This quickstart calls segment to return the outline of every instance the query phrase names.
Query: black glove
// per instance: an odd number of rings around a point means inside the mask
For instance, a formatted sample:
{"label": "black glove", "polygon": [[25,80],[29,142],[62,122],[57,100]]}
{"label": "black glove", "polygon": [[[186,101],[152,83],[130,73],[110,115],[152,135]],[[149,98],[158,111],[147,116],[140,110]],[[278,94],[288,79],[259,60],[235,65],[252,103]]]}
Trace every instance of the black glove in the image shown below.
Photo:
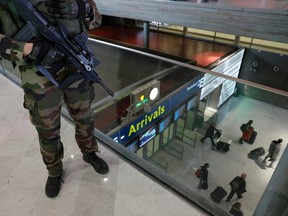
{"label": "black glove", "polygon": [[86,2],[86,0],[49,0],[45,3],[48,10],[48,12],[52,17],[60,19],[80,19],[84,18],[89,17],[92,15],[93,11],[89,3]]}
{"label": "black glove", "polygon": [[44,66],[49,66],[57,62],[59,62],[63,60],[65,56],[65,55],[56,48],[53,43],[45,40],[42,40],[44,41],[34,42],[33,47],[33,49],[30,55],[29,54],[29,58]]}

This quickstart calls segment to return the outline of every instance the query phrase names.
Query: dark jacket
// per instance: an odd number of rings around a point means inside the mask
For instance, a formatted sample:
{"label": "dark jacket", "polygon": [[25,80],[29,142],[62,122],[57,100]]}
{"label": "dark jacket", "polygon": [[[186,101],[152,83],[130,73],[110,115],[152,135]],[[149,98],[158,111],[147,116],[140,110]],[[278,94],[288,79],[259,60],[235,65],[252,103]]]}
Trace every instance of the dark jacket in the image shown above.
{"label": "dark jacket", "polygon": [[243,211],[240,209],[236,208],[233,206],[232,206],[229,212],[231,215],[236,216],[244,216]]}
{"label": "dark jacket", "polygon": [[252,123],[254,122],[251,120],[248,121],[248,122],[241,125],[240,129],[242,132],[249,131],[250,128]]}
{"label": "dark jacket", "polygon": [[215,129],[216,131],[217,129],[212,125],[210,125],[207,130],[206,133],[206,137],[213,137]]}
{"label": "dark jacket", "polygon": [[205,181],[207,182],[208,176],[208,171],[206,167],[205,166],[201,166],[201,175],[200,180]]}
{"label": "dark jacket", "polygon": [[245,179],[244,179],[239,176],[235,177],[229,184],[231,185],[232,190],[235,190],[237,192],[242,193],[246,192],[246,183]]}

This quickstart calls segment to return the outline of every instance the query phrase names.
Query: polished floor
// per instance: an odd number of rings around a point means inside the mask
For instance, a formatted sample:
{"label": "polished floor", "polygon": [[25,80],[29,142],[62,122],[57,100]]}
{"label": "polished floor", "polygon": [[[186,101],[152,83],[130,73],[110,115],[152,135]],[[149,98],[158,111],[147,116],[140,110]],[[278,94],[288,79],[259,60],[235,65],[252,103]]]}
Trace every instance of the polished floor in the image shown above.
{"label": "polished floor", "polygon": [[[0,215],[11,216],[87,216],[95,215],[100,216],[163,216],[172,215],[203,216],[208,214],[198,209],[152,179],[142,173],[123,159],[107,149],[100,142],[100,156],[107,161],[110,167],[110,173],[104,176],[95,173],[92,167],[83,162],[78,148],[74,139],[74,127],[64,119],[62,119],[62,141],[65,147],[64,167],[65,171],[64,176],[64,183],[58,197],[54,199],[50,199],[45,196],[44,187],[47,176],[47,172],[40,155],[36,131],[30,123],[28,112],[22,107],[23,101],[23,92],[20,87],[9,80],[0,73],[0,102],[1,106],[0,113],[0,194]],[[167,202],[175,204],[167,206]]]}
{"label": "polished floor", "polygon": [[[64,165],[64,183],[58,197],[54,199],[49,199],[45,196],[44,187],[47,176],[47,172],[40,156],[37,134],[30,122],[28,113],[23,107],[23,93],[20,87],[15,84],[1,74],[0,79],[0,121],[0,215],[11,216],[89,216],[93,215],[102,216],[192,216],[209,215],[158,182],[106,147],[100,142],[100,156],[107,161],[110,167],[109,175],[102,176],[94,172],[93,168],[82,161],[81,155],[74,139],[74,127],[62,117],[61,138],[65,148]],[[287,144],[288,138],[287,129],[288,111],[245,97],[233,97],[223,108],[223,119],[220,115],[216,127],[223,130],[223,141],[231,141],[231,150],[226,155],[212,150],[208,139],[205,144],[200,143],[201,133],[194,149],[184,143],[179,143],[184,149],[184,154],[181,161],[165,152],[157,152],[161,157],[165,157],[169,164],[168,173],[190,187],[195,194],[195,199],[203,198],[212,205],[217,205],[210,200],[209,193],[218,185],[225,187],[233,177],[242,173],[247,173],[247,192],[241,201],[245,216],[252,215],[261,196],[276,167],[279,160],[274,164],[274,168],[268,168],[258,160],[254,161],[247,158],[248,152],[253,149],[262,146],[267,150],[271,140],[280,138],[284,140],[281,150],[280,157]],[[252,118],[258,131],[257,142],[253,145],[239,145],[237,142],[239,138],[239,126],[243,121],[245,115],[245,121]],[[197,191],[198,180],[194,175],[194,170],[205,162],[210,162],[209,175],[209,188],[205,191]],[[176,45],[172,49],[176,56],[184,52],[191,56],[190,51],[183,51],[183,47],[190,46],[185,43],[180,46]],[[227,212],[235,199],[230,203],[222,202],[218,205]],[[205,58],[201,57],[197,64],[205,67],[212,62],[204,62]],[[105,80],[109,80],[110,74],[101,73]],[[160,38],[162,42],[158,47],[165,47],[164,40]],[[182,43],[176,39],[176,44]],[[177,49],[182,47],[182,51]],[[105,72],[107,68],[101,70]],[[125,70],[130,68],[126,66]]]}
{"label": "polished floor", "polygon": [[[21,88],[0,74],[0,101],[1,105],[0,114],[1,121],[0,128],[0,176],[0,207],[1,215],[10,216],[48,216],[52,215],[63,216],[88,216],[92,215],[103,216],[145,216],[208,215],[203,212],[151,178],[117,155],[100,143],[100,156],[106,160],[110,167],[109,175],[103,176],[95,173],[93,169],[82,161],[81,156],[74,139],[74,127],[64,119],[62,119],[62,141],[65,147],[64,168],[65,168],[64,183],[58,197],[54,199],[49,199],[45,196],[44,187],[47,176],[47,172],[40,156],[36,131],[30,123],[27,111],[22,107],[23,95]],[[225,154],[211,150],[211,145],[208,139],[204,145],[198,140],[195,149],[183,143],[178,143],[184,147],[184,155],[181,161],[165,152],[159,152],[169,163],[168,173],[191,187],[197,197],[206,198],[212,205],[216,205],[209,199],[209,193],[218,185],[225,187],[233,177],[243,172],[247,173],[247,191],[241,201],[245,215],[252,215],[261,196],[277,165],[278,161],[274,164],[274,168],[268,168],[259,160],[254,161],[247,158],[248,151],[261,146],[267,150],[271,140],[280,138],[284,140],[281,150],[280,157],[287,144],[288,138],[287,129],[288,111],[259,101],[243,97],[234,97],[223,106],[227,112],[224,118],[218,117],[217,128],[222,129],[223,133],[222,140],[231,143],[231,151]],[[239,126],[243,121],[243,117],[238,116],[245,116],[245,119],[253,119],[259,135],[254,145],[238,145],[239,133]],[[209,170],[209,190],[197,191],[198,180],[194,175],[194,170],[205,162],[211,163]],[[228,210],[235,199],[232,199],[231,203],[222,202],[218,205],[223,209]]]}
{"label": "polished floor", "polygon": [[[196,66],[203,67],[207,67],[219,59],[224,57],[228,54],[236,50],[236,47],[228,45],[219,44],[211,42],[198,40],[191,38],[182,37],[181,35],[169,34],[162,32],[153,31],[151,30],[149,34],[149,50],[155,51],[161,53],[166,54],[168,58],[182,58],[182,60],[189,60],[193,61]],[[115,25],[105,25],[105,23],[100,27],[90,31],[89,34],[92,38],[95,38],[121,44],[123,45],[141,48],[144,48],[144,33],[143,29],[134,27]]]}

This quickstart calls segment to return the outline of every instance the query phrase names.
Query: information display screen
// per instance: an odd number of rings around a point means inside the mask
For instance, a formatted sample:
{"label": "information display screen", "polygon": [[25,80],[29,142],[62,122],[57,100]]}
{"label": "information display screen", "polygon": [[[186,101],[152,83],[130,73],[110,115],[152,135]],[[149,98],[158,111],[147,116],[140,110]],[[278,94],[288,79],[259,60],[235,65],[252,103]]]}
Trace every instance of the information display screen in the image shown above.
{"label": "information display screen", "polygon": [[179,109],[175,111],[174,116],[174,121],[175,121],[181,116],[185,113],[185,103],[184,105],[179,108]]}
{"label": "information display screen", "polygon": [[142,147],[143,146],[153,138],[155,137],[157,133],[156,126],[155,126],[151,128],[144,133],[145,134],[140,135],[139,140],[139,147]]}
{"label": "information display screen", "polygon": [[171,124],[172,119],[172,115],[169,116],[165,119],[159,123],[159,133],[160,133]]}

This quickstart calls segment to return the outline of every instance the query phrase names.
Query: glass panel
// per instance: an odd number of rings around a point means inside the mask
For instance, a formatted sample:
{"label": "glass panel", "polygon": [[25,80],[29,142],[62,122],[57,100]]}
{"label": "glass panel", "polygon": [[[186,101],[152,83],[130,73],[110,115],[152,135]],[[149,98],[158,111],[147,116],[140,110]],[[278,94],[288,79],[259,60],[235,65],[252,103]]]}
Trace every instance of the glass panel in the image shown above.
{"label": "glass panel", "polygon": [[[203,57],[205,61],[209,61],[207,69],[199,68],[188,62],[179,62],[161,58],[153,55],[94,41],[90,41],[92,49],[96,51],[95,57],[101,61],[100,65],[96,68],[103,81],[117,94],[112,99],[100,85],[94,84],[96,96],[93,102],[93,116],[96,128],[109,136],[117,136],[119,142],[113,145],[125,145],[145,136],[147,142],[136,153],[142,163],[151,163],[160,175],[155,177],[169,185],[188,199],[215,215],[226,215],[232,204],[238,200],[235,194],[230,203],[225,202],[227,195],[221,203],[214,202],[210,197],[210,193],[218,186],[222,186],[228,194],[232,190],[229,184],[234,177],[245,173],[247,183],[246,190],[241,201],[244,215],[253,215],[262,195],[278,164],[286,146],[282,145],[274,163],[269,168],[271,161],[262,162],[269,149],[270,143],[274,140],[283,139],[287,144],[288,136],[287,132],[288,112],[287,84],[278,89],[273,88],[275,79],[282,74],[276,70],[273,79],[266,79],[261,72],[258,76],[253,71],[239,69],[244,57],[242,49],[234,49],[217,59],[213,58]],[[136,88],[143,87],[147,93],[146,84],[154,80],[160,80],[160,97],[154,102],[147,104],[143,103],[145,107],[139,112],[135,110],[130,102],[130,92]],[[183,110],[183,117],[191,117],[187,124],[180,118],[179,127],[174,131],[176,123],[172,122],[170,126],[159,133],[159,124],[182,105],[188,103],[193,97],[197,97],[189,107],[195,108],[195,118],[187,113],[186,106]],[[195,170],[206,163],[210,163],[208,178],[208,190],[198,190],[199,179],[195,175]],[[213,122],[221,134],[202,140],[207,130]],[[242,133],[239,127],[250,120],[254,120],[252,126],[256,134],[252,130]],[[19,78],[20,75],[9,62],[2,61],[4,68]],[[251,154],[251,151],[262,146],[266,152],[258,155]],[[243,79],[252,74],[255,82]],[[212,141],[216,143],[216,148],[212,149]],[[147,154],[149,161],[146,157],[144,148],[148,149]],[[127,151],[127,155],[135,153],[132,151]],[[176,131],[180,133],[180,137],[175,135]],[[170,185],[171,179],[176,183]],[[144,99],[150,96],[144,94]],[[243,138],[243,143],[239,142]],[[181,127],[181,131],[177,130]]]}
{"label": "glass panel", "polygon": [[153,153],[156,153],[160,148],[160,144],[159,146],[160,140],[160,135],[157,135],[154,140],[154,149]]}
{"label": "glass panel", "polygon": [[154,151],[153,148],[153,140],[151,141],[149,141],[147,145],[147,158],[151,157],[152,156]]}

